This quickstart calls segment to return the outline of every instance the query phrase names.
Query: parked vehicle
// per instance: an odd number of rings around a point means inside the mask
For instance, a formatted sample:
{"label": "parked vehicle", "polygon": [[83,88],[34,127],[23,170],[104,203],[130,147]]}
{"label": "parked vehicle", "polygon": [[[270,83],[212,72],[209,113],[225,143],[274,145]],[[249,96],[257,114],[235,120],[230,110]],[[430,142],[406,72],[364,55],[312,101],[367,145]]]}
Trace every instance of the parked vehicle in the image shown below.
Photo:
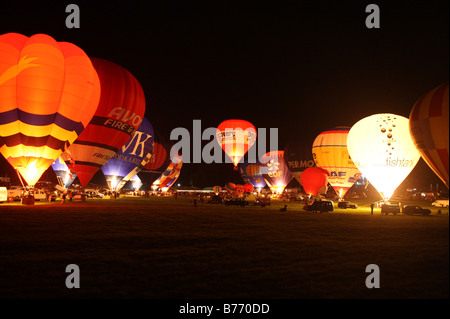
{"label": "parked vehicle", "polygon": [[396,215],[401,213],[400,208],[401,207],[397,204],[386,203],[381,206],[381,213],[382,215],[386,215],[391,214]]}
{"label": "parked vehicle", "polygon": [[349,208],[355,209],[359,206],[357,204],[349,202],[350,201],[340,201],[338,204],[338,208],[346,209]]}
{"label": "parked vehicle", "polygon": [[7,196],[8,198],[12,198],[15,201],[20,201],[23,195],[24,190],[23,189],[22,187],[18,186],[11,186],[7,191]]}
{"label": "parked vehicle", "polygon": [[258,205],[262,207],[264,207],[268,205],[269,205],[270,207],[271,203],[270,197],[259,197],[257,198],[256,199],[254,205]]}
{"label": "parked vehicle", "polygon": [[449,200],[447,199],[445,200],[437,200],[431,204],[432,206],[437,207],[443,207],[448,208],[449,206]]}
{"label": "parked vehicle", "polygon": [[402,213],[406,215],[429,215],[431,214],[431,210],[422,208],[422,207],[415,205],[404,205],[402,209]]}
{"label": "parked vehicle", "polygon": [[104,196],[105,195],[98,190],[96,189],[85,189],[84,194],[85,192],[86,197],[91,198],[103,198]]}
{"label": "parked vehicle", "polygon": [[320,200],[322,201],[314,201],[312,204],[304,206],[304,210],[308,211],[317,212],[329,212],[334,210],[332,201]]}
{"label": "parked vehicle", "polygon": [[0,187],[0,202],[6,202],[8,199],[8,192],[6,187]]}
{"label": "parked vehicle", "polygon": [[210,204],[222,204],[223,202],[223,200],[221,196],[214,195],[216,196],[212,196],[211,199],[209,199],[207,203]]}
{"label": "parked vehicle", "polygon": [[236,198],[234,199],[233,199],[225,201],[225,205],[227,206],[234,205],[240,206],[242,207],[250,205],[248,204],[250,203],[242,198]]}

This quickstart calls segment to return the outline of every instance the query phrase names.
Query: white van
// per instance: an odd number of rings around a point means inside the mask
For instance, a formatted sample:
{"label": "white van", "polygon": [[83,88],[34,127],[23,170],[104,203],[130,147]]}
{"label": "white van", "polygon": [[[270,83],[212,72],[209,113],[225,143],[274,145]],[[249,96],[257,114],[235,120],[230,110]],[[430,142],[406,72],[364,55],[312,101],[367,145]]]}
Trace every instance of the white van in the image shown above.
{"label": "white van", "polygon": [[43,201],[47,200],[47,193],[44,191],[39,189],[35,189],[34,192],[34,196],[35,200],[39,201],[41,200],[45,200]]}
{"label": "white van", "polygon": [[5,187],[0,187],[0,202],[6,202],[8,199],[8,195],[7,188]]}
{"label": "white van", "polygon": [[19,186],[11,186],[7,191],[7,196],[8,198],[12,198],[13,200],[18,201],[22,198],[23,194],[23,188]]}

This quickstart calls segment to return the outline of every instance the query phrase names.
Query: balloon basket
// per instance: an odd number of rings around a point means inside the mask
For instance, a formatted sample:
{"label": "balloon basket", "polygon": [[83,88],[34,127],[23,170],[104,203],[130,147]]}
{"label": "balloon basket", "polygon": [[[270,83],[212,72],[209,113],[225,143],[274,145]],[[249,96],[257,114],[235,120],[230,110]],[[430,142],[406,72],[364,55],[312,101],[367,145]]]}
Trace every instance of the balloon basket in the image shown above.
{"label": "balloon basket", "polygon": [[35,200],[34,196],[24,196],[23,198],[22,196],[21,203],[23,205],[33,205],[35,204]]}
{"label": "balloon basket", "polygon": [[76,194],[73,198],[74,201],[77,202],[85,202],[86,200],[86,195],[84,194]]}

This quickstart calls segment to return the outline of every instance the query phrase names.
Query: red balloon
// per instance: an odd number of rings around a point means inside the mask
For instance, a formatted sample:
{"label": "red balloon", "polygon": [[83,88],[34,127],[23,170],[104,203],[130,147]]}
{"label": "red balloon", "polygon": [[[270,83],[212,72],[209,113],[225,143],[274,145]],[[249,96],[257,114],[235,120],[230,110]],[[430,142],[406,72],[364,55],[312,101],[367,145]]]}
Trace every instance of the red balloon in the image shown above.
{"label": "red balloon", "polygon": [[312,196],[317,195],[321,189],[327,185],[328,181],[328,176],[331,174],[327,170],[317,167],[310,167],[303,171],[301,178],[301,182],[306,193]]}
{"label": "red balloon", "polygon": [[165,162],[167,157],[167,152],[166,150],[160,143],[154,142],[154,153],[151,158],[149,162],[146,164],[144,168],[151,171],[159,169]]}
{"label": "red balloon", "polygon": [[252,192],[254,188],[253,184],[249,183],[245,183],[243,186],[244,190],[244,192],[248,193]]}

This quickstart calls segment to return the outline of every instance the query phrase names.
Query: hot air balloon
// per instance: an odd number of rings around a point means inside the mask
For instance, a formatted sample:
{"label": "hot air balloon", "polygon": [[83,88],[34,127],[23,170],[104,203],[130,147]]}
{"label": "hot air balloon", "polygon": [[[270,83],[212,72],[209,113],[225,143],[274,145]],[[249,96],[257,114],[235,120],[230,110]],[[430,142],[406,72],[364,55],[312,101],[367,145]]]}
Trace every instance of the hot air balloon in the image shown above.
{"label": "hot air balloon", "polygon": [[[162,135],[155,131],[154,145],[154,149],[153,154],[148,163],[144,167],[141,171],[143,176],[142,177],[146,184],[152,185],[162,174],[168,167],[171,163],[171,159],[168,155],[171,147],[171,143],[165,139]],[[157,188],[156,186],[152,186],[152,188]]]}
{"label": "hot air balloon", "polygon": [[163,173],[153,184],[156,188],[165,188],[165,192],[166,191],[175,183],[179,176],[181,172],[181,168],[183,163],[182,157],[179,153],[173,157],[171,164],[168,167]]}
{"label": "hot air balloon", "polygon": [[395,190],[409,174],[415,166],[420,158],[420,155],[415,147],[409,132],[409,120],[405,117],[393,114],[376,114],[358,121],[350,130],[347,139],[347,147],[350,155],[353,161],[360,171],[378,191],[384,200],[388,200],[393,194]]}
{"label": "hot air balloon", "polygon": [[65,163],[61,156],[51,165],[51,166],[55,173],[57,177],[58,183],[59,183],[61,187],[68,188],[73,182],[76,178],[77,176],[75,173],[71,172],[67,165]]}
{"label": "hot air balloon", "polygon": [[302,172],[301,179],[301,183],[305,191],[305,193],[311,196],[315,196],[319,194],[323,194],[326,193],[327,189],[328,180],[329,172],[323,168],[317,167],[309,167]]}
{"label": "hot air balloon", "polygon": [[231,194],[234,193],[236,185],[233,183],[230,182],[225,185],[225,190],[226,188],[227,192]]}
{"label": "hot air balloon", "polygon": [[244,192],[247,193],[251,193],[253,191],[254,187],[252,183],[245,183],[243,186]]}
{"label": "hot air balloon", "polygon": [[285,146],[285,161],[290,171],[299,184],[301,184],[301,176],[304,170],[315,165],[311,151],[310,142],[306,143],[300,140],[292,140]]}
{"label": "hot air balloon", "polygon": [[415,104],[411,112],[409,120],[409,125],[411,136],[416,147],[424,160],[440,179],[449,187],[449,84],[448,82],[432,90],[420,98]]}
{"label": "hot air balloon", "polygon": [[154,134],[152,125],[145,117],[132,137],[108,162],[101,167],[109,187],[113,191],[117,191],[123,185],[121,182],[125,177],[128,181],[143,168],[147,163],[149,161],[153,151],[153,142]]}
{"label": "hot air balloon", "polygon": [[222,191],[222,187],[218,186],[214,186],[213,188],[213,192],[217,195]]}
{"label": "hot air balloon", "polygon": [[254,125],[247,121],[236,119],[231,119],[222,122],[219,125],[216,132],[216,137],[219,144],[227,155],[233,162],[236,171],[238,168],[238,164],[242,158],[252,146],[255,143],[257,134]]}
{"label": "hot air balloon", "polygon": [[266,185],[266,182],[263,176],[260,171],[260,166],[259,162],[256,164],[250,164],[246,166],[246,174],[248,177],[253,186],[258,190],[258,194]]}
{"label": "hot air balloon", "polygon": [[97,109],[100,93],[100,84],[98,76],[89,58],[82,49],[70,43],[57,41],[45,34],[37,34],[30,37],[15,33],[8,33],[0,36],[0,151],[7,160],[20,174],[30,186],[34,186],[41,176],[60,155],[67,146],[74,142],[88,124]]}
{"label": "hot air balloon", "polygon": [[92,62],[99,75],[101,86],[101,93],[99,105],[95,114],[87,127],[74,143],[68,148],[64,155],[64,159],[71,170],[76,172],[82,186],[85,188],[96,172],[118,152],[121,147],[134,136],[135,132],[141,124],[145,110],[145,97],[142,87],[133,75],[121,66],[109,61],[97,58],[92,58]]}
{"label": "hot air balloon", "polygon": [[341,199],[347,192],[361,176],[361,174],[356,166],[353,162],[348,153],[347,146],[347,138],[350,127],[346,127],[342,126],[333,128],[320,133],[313,142],[312,154],[317,167],[320,167],[330,172],[330,175],[327,180]]}
{"label": "hot air balloon", "polygon": [[284,157],[284,151],[272,151],[267,153],[260,158],[260,169],[263,176],[272,191],[278,193],[276,194],[281,194],[285,188],[293,178],[292,174],[289,170],[285,162]]}

